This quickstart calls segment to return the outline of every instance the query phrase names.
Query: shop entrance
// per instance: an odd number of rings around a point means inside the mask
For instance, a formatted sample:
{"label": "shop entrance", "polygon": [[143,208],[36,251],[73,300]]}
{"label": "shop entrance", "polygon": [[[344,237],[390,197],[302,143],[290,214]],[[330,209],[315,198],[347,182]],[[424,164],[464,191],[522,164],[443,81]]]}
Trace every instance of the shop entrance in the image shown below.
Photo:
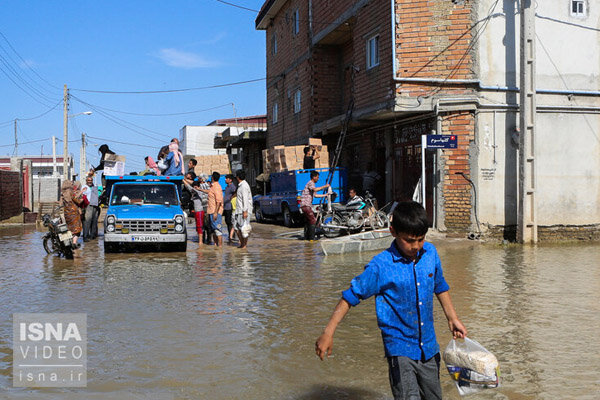
{"label": "shop entrance", "polygon": [[[421,135],[426,134],[430,134],[435,125],[435,120],[425,120],[398,126],[394,133],[394,151],[393,174],[393,195],[395,200],[404,201],[408,201],[412,200],[422,172],[421,161]],[[433,211],[434,203],[433,198],[434,158],[435,152],[426,151],[425,155],[426,185],[426,208],[430,225],[433,220]]]}

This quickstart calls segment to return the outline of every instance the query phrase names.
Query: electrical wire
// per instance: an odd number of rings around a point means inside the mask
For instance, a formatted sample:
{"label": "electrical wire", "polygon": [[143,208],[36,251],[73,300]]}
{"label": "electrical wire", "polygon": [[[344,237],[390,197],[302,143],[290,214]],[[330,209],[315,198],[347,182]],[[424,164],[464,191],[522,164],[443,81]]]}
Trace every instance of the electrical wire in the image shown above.
{"label": "electrical wire", "polygon": [[124,114],[138,116],[146,116],[155,117],[172,116],[183,115],[199,113],[213,110],[221,108],[232,105],[234,103],[230,102],[225,104],[209,108],[204,109],[185,112],[172,113],[156,114],[151,114],[128,112],[116,110],[100,106],[96,104],[88,103],[86,104],[91,104],[95,107],[107,111]]}
{"label": "electrical wire", "polygon": [[158,147],[154,146],[144,145],[137,143],[133,143],[117,141],[109,139],[96,137],[90,135],[86,135],[87,138],[114,143],[126,145],[130,145],[132,146],[150,148],[155,149]]}
{"label": "electrical wire", "polygon": [[140,91],[118,91],[96,90],[86,89],[70,88],[69,91],[76,91],[92,93],[111,94],[151,94],[172,93],[205,90],[217,88],[233,86],[240,85],[262,81],[266,80],[268,78],[264,77],[260,78],[248,80],[215,85],[201,87],[187,88],[178,89],[162,90]]}
{"label": "electrical wire", "polygon": [[[50,140],[51,139],[45,138],[47,139],[42,139],[25,142],[18,143],[16,144],[20,145],[35,143],[42,142]],[[0,145],[0,147],[11,147],[15,146],[15,143],[10,143],[12,144]]]}
{"label": "electrical wire", "polygon": [[[106,112],[99,109],[94,106],[93,105],[82,100],[73,95],[70,96],[75,99],[75,100],[89,107],[102,116],[107,119],[118,125],[134,132],[138,134],[161,142],[164,140],[164,136],[169,136],[164,133],[153,131],[111,115]],[[152,133],[157,133],[160,137],[153,136],[139,131],[124,124],[128,124]]]}
{"label": "electrical wire", "polygon": [[34,70],[21,56],[15,49],[10,42],[2,32],[0,30],[0,35],[5,41],[13,51],[21,60],[25,66],[29,69],[38,77],[48,85],[53,88],[56,89],[62,90],[63,89],[54,85],[49,82]]}

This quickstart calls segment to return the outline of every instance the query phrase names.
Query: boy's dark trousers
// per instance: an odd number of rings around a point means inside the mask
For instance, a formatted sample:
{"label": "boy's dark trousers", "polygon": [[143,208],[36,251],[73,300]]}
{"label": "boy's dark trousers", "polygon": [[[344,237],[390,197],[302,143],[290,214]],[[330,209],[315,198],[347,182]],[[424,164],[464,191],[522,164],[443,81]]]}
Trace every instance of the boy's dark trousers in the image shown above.
{"label": "boy's dark trousers", "polygon": [[442,394],[439,377],[440,355],[438,352],[435,356],[426,361],[416,360],[412,360],[407,357],[397,356],[388,357],[389,373],[389,378],[392,391],[395,400],[442,400]]}

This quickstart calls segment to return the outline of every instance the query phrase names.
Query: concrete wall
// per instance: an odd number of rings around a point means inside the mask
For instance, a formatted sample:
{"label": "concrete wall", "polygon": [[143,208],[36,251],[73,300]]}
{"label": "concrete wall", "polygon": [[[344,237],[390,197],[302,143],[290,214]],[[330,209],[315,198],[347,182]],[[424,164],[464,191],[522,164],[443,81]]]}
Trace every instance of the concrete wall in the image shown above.
{"label": "concrete wall", "polygon": [[[59,200],[61,183],[61,177],[33,177],[33,192],[34,204],[38,204],[40,202],[53,202]],[[35,209],[31,211],[38,211]]]}
{"label": "concrete wall", "polygon": [[180,129],[180,150],[185,155],[208,155],[225,154],[225,149],[220,150],[214,149],[214,139],[217,134],[224,131],[228,128],[224,126],[187,126],[187,125]]}
{"label": "concrete wall", "polygon": [[12,217],[20,215],[22,212],[22,185],[21,172],[15,171],[0,170],[0,221],[8,219]]}
{"label": "concrete wall", "polygon": [[[587,17],[570,16],[570,0],[557,2],[536,2],[536,88],[554,93],[538,93],[535,137],[537,226],[576,225],[580,226],[600,224],[600,107],[600,8],[588,1]],[[515,2],[506,0],[498,3],[497,8],[490,13],[490,8],[495,0],[479,1],[478,20],[492,14],[478,43],[476,69],[483,86],[500,86],[502,90],[484,90],[480,92],[481,109],[477,119],[477,149],[473,167],[476,184],[479,190],[478,206],[480,220],[491,225],[516,225],[518,184],[518,153],[513,136],[518,125],[518,113],[519,93],[513,89],[519,87],[519,49],[520,23]]]}

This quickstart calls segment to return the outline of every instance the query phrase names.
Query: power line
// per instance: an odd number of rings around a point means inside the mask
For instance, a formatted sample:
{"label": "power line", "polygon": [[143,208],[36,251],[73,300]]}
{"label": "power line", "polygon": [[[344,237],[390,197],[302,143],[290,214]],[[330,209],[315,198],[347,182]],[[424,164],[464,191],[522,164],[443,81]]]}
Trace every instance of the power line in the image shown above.
{"label": "power line", "polygon": [[171,93],[193,91],[204,90],[225,87],[240,85],[262,81],[266,80],[268,78],[264,77],[265,78],[260,78],[243,81],[222,84],[200,87],[178,89],[164,90],[140,91],[116,91],[96,90],[84,89],[70,88],[71,91],[76,91],[93,93],[112,94],[150,94]]}
{"label": "power line", "polygon": [[[204,109],[185,112],[174,113],[154,114],[137,113],[121,111],[108,108],[104,107],[94,104],[95,107],[103,110],[118,113],[137,116],[148,116],[155,117],[170,116],[183,115],[199,113],[213,110],[221,108],[234,104],[230,102],[225,104],[209,108]],[[87,103],[90,104],[92,103]]]}
{"label": "power line", "polygon": [[132,123],[111,115],[80,99],[75,96],[71,95],[72,98],[96,111],[99,114],[108,119],[114,123],[125,128],[141,135],[161,142],[164,138],[158,138],[153,135],[149,135],[141,132],[124,124],[128,124],[134,126],[149,132],[156,133],[162,136],[169,136],[163,133],[154,131],[148,129]]}
{"label": "power line", "polygon": [[47,139],[42,139],[25,142],[15,143],[8,144],[4,145],[0,145],[0,147],[11,147],[15,146],[15,144],[21,145],[35,143],[42,142],[50,140],[51,139],[45,138]]}
{"label": "power line", "polygon": [[43,81],[51,87],[55,89],[58,89],[60,90],[63,89],[52,84],[45,79],[32,68],[29,64],[29,63],[24,60],[8,40],[4,34],[0,31],[0,35],[6,42],[16,55],[20,58],[24,65]]}
{"label": "power line", "polygon": [[548,20],[557,23],[559,23],[576,27],[593,31],[600,32],[600,29],[593,27],[583,25],[574,23],[572,22],[561,20],[550,17],[543,16],[539,14],[536,13],[535,16],[540,19]]}
{"label": "power line", "polygon": [[[53,99],[30,84],[17,69],[11,65],[5,57],[0,54],[0,60],[14,77],[30,90],[42,99],[49,102],[53,103],[56,99]],[[0,49],[6,52],[2,46],[0,44]],[[14,60],[10,60],[13,62],[14,64]]]}
{"label": "power line", "polygon": [[152,146],[144,145],[137,143],[132,143],[117,141],[109,139],[96,137],[92,136],[86,134],[86,137],[92,139],[114,143],[139,147],[151,148],[156,149],[156,146]]}

